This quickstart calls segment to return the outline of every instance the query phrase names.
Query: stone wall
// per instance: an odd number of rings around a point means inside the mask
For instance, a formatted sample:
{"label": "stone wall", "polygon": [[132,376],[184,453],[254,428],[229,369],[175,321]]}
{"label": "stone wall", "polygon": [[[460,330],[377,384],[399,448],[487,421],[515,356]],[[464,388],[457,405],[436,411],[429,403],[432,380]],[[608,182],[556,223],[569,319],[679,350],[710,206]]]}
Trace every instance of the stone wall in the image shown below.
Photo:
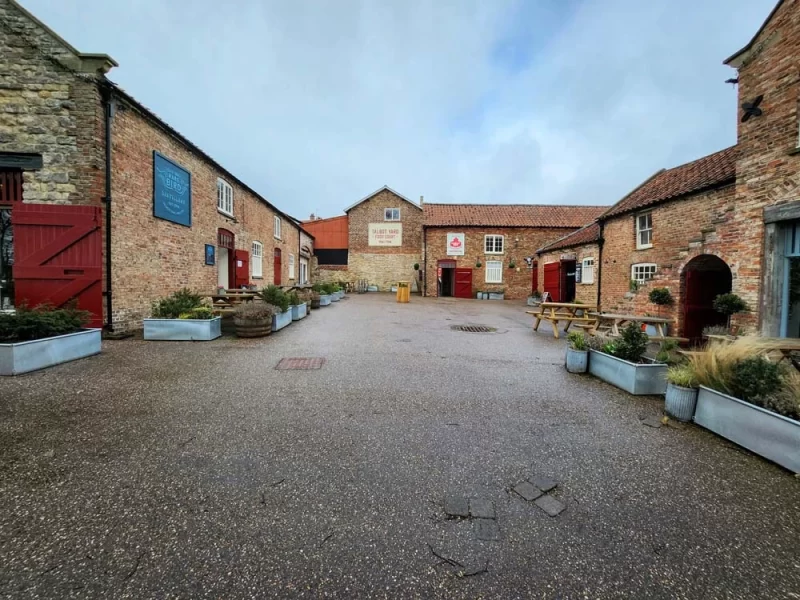
{"label": "stone wall", "polygon": [[562,255],[574,256],[579,265],[584,258],[594,258],[595,262],[594,278],[592,283],[576,283],[575,290],[575,301],[587,304],[594,305],[598,303],[599,261],[599,246],[595,243],[564,249],[559,249],[549,253],[544,253],[538,256],[538,287],[540,292],[544,292],[544,265],[548,263],[557,262],[561,260]]}
{"label": "stone wall", "polygon": [[[422,210],[406,201],[387,189],[383,189],[348,212],[349,222],[349,247],[347,271],[347,281],[355,282],[361,279],[366,279],[370,285],[377,285],[381,291],[388,291],[399,281],[414,281],[417,275],[413,268],[415,264],[422,264],[422,236],[423,214]],[[397,247],[384,247],[370,246],[368,242],[368,223],[384,223],[384,208],[399,208],[402,227],[402,245]]]}
{"label": "stone wall", "polygon": [[[425,234],[426,246],[426,295],[435,297],[438,293],[437,278],[437,261],[442,260],[455,260],[458,268],[473,268],[472,287],[472,298],[479,291],[497,292],[504,290],[506,299],[526,298],[532,291],[532,270],[524,259],[528,257],[535,257],[536,250],[568,233],[571,229],[555,228],[530,228],[428,227]],[[465,233],[465,254],[461,256],[447,256],[446,238],[448,233]],[[499,260],[503,262],[502,276],[504,281],[499,284],[490,284],[485,282],[487,260]],[[505,236],[504,251],[503,255],[485,254],[484,237],[488,234]],[[513,259],[515,265],[513,269],[508,267]],[[480,259],[481,267],[476,266]]]}

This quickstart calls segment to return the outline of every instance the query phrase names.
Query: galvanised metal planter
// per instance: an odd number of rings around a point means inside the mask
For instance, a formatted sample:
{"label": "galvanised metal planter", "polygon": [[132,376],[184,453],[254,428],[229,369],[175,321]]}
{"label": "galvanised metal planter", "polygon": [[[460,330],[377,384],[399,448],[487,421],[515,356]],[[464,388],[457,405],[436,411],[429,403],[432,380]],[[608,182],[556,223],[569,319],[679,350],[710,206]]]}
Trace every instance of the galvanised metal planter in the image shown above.
{"label": "galvanised metal planter", "polygon": [[152,318],[143,320],[144,328],[144,340],[173,341],[208,341],[221,337],[221,317],[216,317],[212,319],[160,319]]}
{"label": "galvanised metal planter", "polygon": [[273,316],[272,325],[272,331],[275,332],[291,324],[292,322],[292,312],[291,307],[284,312],[280,313]]}
{"label": "galvanised metal planter", "polygon": [[330,305],[332,300],[331,295],[327,294],[321,294],[320,297],[320,306],[328,306]]}
{"label": "galvanised metal planter", "polygon": [[488,295],[488,299],[491,300],[504,300],[504,293],[494,293],[490,292]]}
{"label": "galvanised metal planter", "polygon": [[305,303],[299,305],[295,305],[290,307],[291,312],[293,321],[297,321],[302,319],[306,317],[307,311],[307,307]]}
{"label": "galvanised metal planter", "polygon": [[344,298],[345,294],[345,292],[344,290],[340,290],[337,292],[339,299],[340,299]]}
{"label": "galvanised metal planter", "polygon": [[87,329],[68,334],[35,340],[12,343],[0,343],[0,376],[11,376],[29,372],[101,353],[101,329]]}
{"label": "galvanised metal planter", "polygon": [[581,351],[567,348],[566,355],[566,368],[569,373],[586,373],[588,369],[588,351]]}
{"label": "galvanised metal planter", "polygon": [[698,388],[687,388],[668,383],[665,398],[665,411],[670,415],[682,422],[687,422],[691,421],[694,415],[697,401]]}
{"label": "galvanised metal planter", "polygon": [[589,365],[589,373],[633,395],[660,395],[666,393],[666,378],[667,365],[652,362],[641,364],[635,364],[595,350],[590,350]]}
{"label": "galvanised metal planter", "polygon": [[739,445],[796,473],[800,473],[800,422],[785,417],[726,394],[701,386],[699,391],[694,419],[695,423]]}
{"label": "galvanised metal planter", "polygon": [[333,292],[330,296],[331,302],[338,302],[340,299],[338,292]]}

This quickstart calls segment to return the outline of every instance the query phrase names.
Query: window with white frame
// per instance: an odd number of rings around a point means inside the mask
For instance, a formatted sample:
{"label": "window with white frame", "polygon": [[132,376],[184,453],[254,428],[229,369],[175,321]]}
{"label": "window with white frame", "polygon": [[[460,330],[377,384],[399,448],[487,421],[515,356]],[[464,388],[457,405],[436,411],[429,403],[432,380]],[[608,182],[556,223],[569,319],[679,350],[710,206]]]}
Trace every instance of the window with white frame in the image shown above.
{"label": "window with white frame", "polygon": [[274,237],[278,239],[281,239],[281,221],[280,217],[276,216],[274,218]]}
{"label": "window with white frame", "polygon": [[594,258],[592,257],[582,259],[581,266],[581,284],[594,284]]}
{"label": "window with white frame", "polygon": [[308,283],[308,260],[300,257],[299,281],[300,284],[304,284]]}
{"label": "window with white frame", "polygon": [[500,235],[485,235],[485,254],[504,254],[504,236]]}
{"label": "window with white frame", "polygon": [[654,263],[641,263],[632,265],[631,270],[631,279],[639,284],[642,284],[653,278],[657,270],[657,265]]}
{"label": "window with white frame", "polygon": [[643,249],[652,247],[652,213],[648,212],[636,216],[636,239],[637,249]]}
{"label": "window with white frame", "polygon": [[295,279],[295,257],[293,254],[289,254],[289,279]]}
{"label": "window with white frame", "polygon": [[218,177],[217,182],[217,205],[218,211],[229,216],[233,216],[233,190],[230,184]]}
{"label": "window with white frame", "polygon": [[502,261],[486,261],[486,266],[485,283],[502,283],[502,275],[503,265]]}
{"label": "window with white frame", "polygon": [[400,221],[400,208],[386,208],[384,211],[384,221]]}
{"label": "window with white frame", "polygon": [[252,244],[251,258],[252,272],[252,277],[259,278],[263,276],[263,246],[259,241],[254,241]]}

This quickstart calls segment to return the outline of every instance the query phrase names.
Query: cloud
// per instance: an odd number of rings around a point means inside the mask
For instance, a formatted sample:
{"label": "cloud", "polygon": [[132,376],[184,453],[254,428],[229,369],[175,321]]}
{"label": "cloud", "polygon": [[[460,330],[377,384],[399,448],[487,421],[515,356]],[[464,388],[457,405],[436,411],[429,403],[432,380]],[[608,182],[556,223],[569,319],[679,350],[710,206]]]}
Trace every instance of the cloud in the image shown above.
{"label": "cloud", "polygon": [[736,92],[723,81],[735,73],[720,62],[750,39],[771,9],[775,0],[603,0],[530,2],[525,0],[284,1],[236,0],[223,6],[214,0],[185,1],[147,0],[123,3],[89,0],[71,5],[58,0],[23,0],[24,5],[82,51],[111,53],[121,64],[110,77],[281,208],[299,217],[334,214],[385,183],[409,197],[438,202],[612,203],[658,169],[685,162],[735,143]]}

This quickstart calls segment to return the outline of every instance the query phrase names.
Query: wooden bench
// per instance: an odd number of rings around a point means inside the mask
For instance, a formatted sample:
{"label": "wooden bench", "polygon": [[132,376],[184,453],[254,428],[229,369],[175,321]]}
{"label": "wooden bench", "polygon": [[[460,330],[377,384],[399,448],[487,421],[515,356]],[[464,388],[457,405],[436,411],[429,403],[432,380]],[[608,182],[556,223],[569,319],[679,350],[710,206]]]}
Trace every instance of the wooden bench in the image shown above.
{"label": "wooden bench", "polygon": [[[572,303],[548,302],[542,302],[538,310],[525,312],[531,314],[536,320],[532,330],[537,331],[542,320],[546,320],[552,324],[554,338],[559,339],[558,322],[567,322],[564,330],[567,334],[571,325],[595,325],[595,319],[589,315],[590,311],[596,310],[595,306]],[[582,311],[582,315],[578,316],[578,311]]]}

